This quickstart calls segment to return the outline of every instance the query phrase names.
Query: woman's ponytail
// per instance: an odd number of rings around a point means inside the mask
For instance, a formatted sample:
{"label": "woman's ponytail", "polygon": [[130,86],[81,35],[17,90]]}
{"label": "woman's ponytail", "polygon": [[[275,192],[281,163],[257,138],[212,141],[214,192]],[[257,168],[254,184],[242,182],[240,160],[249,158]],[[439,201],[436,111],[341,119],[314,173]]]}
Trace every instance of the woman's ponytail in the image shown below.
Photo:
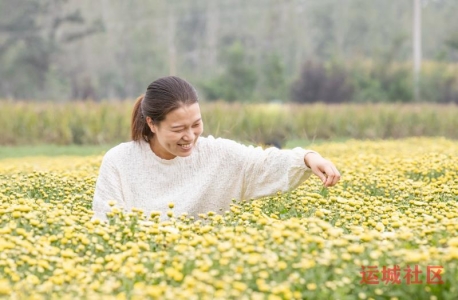
{"label": "woman's ponytail", "polygon": [[145,95],[141,95],[136,101],[133,109],[131,123],[131,137],[133,141],[139,141],[143,139],[148,142],[152,134],[152,133],[146,121],[146,116],[143,115],[142,108],[142,101]]}

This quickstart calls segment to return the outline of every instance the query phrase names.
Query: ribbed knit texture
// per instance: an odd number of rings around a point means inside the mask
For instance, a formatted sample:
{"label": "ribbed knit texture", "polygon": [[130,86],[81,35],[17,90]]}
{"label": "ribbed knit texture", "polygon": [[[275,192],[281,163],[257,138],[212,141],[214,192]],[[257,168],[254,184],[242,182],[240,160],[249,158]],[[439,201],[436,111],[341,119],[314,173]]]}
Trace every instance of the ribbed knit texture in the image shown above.
{"label": "ribbed knit texture", "polygon": [[108,203],[113,199],[117,206],[128,212],[134,207],[141,209],[147,215],[154,211],[162,212],[161,219],[166,219],[166,213],[169,209],[167,204],[173,201],[175,217],[185,212],[192,216],[211,211],[221,213],[229,209],[232,200],[251,199],[272,195],[280,191],[285,192],[296,188],[310,176],[311,172],[304,162],[304,155],[310,151],[298,147],[290,150],[280,150],[276,148],[263,149],[260,147],[246,146],[230,140],[209,136],[199,138],[190,156],[166,160],[159,157],[151,150],[149,144],[144,141],[123,143],[109,150],[103,158],[98,177],[93,201],[94,219],[107,220],[106,215],[111,209]]}

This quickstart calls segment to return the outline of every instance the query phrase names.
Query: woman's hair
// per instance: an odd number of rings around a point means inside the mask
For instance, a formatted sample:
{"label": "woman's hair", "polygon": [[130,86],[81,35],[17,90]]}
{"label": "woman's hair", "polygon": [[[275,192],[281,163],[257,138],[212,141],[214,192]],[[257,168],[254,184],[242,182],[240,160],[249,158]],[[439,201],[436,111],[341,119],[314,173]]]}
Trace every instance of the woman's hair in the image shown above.
{"label": "woman's hair", "polygon": [[133,109],[131,124],[131,136],[132,140],[137,141],[143,139],[148,142],[152,138],[153,134],[145,119],[149,116],[152,120],[157,125],[165,119],[167,114],[172,111],[179,108],[184,105],[190,105],[198,102],[198,98],[197,93],[193,86],[183,79],[173,76],[169,76],[160,78],[151,83],[148,87],[145,94],[137,98],[136,102]]}

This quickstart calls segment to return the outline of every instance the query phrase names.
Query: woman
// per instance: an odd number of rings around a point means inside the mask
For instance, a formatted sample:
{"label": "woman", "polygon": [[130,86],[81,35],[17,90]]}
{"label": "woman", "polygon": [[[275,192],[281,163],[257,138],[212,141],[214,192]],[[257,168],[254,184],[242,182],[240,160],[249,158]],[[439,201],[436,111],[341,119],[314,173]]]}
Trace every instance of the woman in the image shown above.
{"label": "woman", "polygon": [[196,90],[187,82],[177,77],[171,76],[158,79],[149,85],[145,94],[137,99],[132,116],[131,131],[132,141],[118,145],[107,152],[103,159],[97,181],[93,202],[94,218],[107,220],[106,213],[111,210],[110,201],[114,201],[119,208],[129,211],[133,208],[139,208],[148,216],[152,211],[161,212],[163,220],[170,202],[175,203],[174,212],[176,216],[185,213],[197,217],[200,213],[224,211],[228,209],[232,200],[251,199],[272,195],[279,191],[286,191],[296,188],[308,178],[312,172],[321,179],[325,187],[333,186],[340,180],[340,174],[333,164],[315,152],[297,147],[291,150],[281,150],[272,147],[265,150],[260,147],[245,146],[230,140],[211,137],[201,137],[203,126]]}

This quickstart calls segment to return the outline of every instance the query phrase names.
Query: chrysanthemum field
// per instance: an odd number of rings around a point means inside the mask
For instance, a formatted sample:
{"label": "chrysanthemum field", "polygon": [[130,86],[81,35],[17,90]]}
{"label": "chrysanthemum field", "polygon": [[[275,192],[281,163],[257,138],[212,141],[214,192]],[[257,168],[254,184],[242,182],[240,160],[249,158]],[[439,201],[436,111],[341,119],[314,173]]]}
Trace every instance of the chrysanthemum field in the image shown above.
{"label": "chrysanthemum field", "polygon": [[229,212],[210,212],[196,220],[173,214],[173,202],[169,206],[170,221],[160,222],[157,214],[143,217],[141,210],[125,214],[114,207],[109,224],[91,221],[92,196],[102,156],[86,157],[35,157],[0,160],[0,298],[11,299],[313,299],[458,299],[458,142],[439,138],[413,138],[393,141],[348,141],[344,143],[327,143],[312,148],[334,162],[343,176],[337,187],[323,189],[315,175],[291,193],[234,204]]}

